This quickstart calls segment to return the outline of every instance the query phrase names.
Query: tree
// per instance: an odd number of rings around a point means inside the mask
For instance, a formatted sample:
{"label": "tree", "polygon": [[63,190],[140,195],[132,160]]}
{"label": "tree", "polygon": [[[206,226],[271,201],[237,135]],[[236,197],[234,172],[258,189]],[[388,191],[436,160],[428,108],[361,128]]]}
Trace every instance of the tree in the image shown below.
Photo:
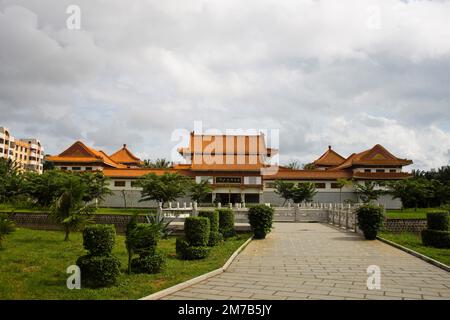
{"label": "tree", "polygon": [[0,214],[0,248],[2,248],[2,243],[8,234],[12,233],[15,229],[15,224],[9,218],[7,214]]}
{"label": "tree", "polygon": [[343,178],[339,178],[341,179],[337,179],[336,183],[339,189],[339,195],[341,204],[342,202],[342,190],[344,187],[352,184],[352,180],[347,179]]}
{"label": "tree", "polygon": [[292,197],[295,203],[309,202],[313,200],[313,198],[317,193],[315,186],[315,184],[311,182],[305,182],[303,183],[299,183],[295,186],[293,188],[291,192],[292,192]]}
{"label": "tree", "polygon": [[181,175],[177,173],[169,173],[167,172],[160,176],[153,173],[146,175],[139,180],[138,179],[138,183],[142,188],[142,198],[139,200],[140,202],[154,200],[163,204],[163,205],[169,201],[173,201],[182,196],[185,195],[190,183],[190,178]]}
{"label": "tree", "polygon": [[303,167],[304,170],[312,170],[316,169],[316,165],[313,163],[306,163],[308,164],[304,164]]}
{"label": "tree", "polygon": [[173,167],[173,162],[169,161],[164,158],[159,158],[154,161],[153,161],[149,159],[144,160],[144,167],[158,169],[163,169]]}
{"label": "tree", "polygon": [[366,204],[372,202],[370,201],[375,201],[384,193],[382,190],[376,189],[377,185],[377,183],[373,181],[366,181],[363,183],[357,183],[355,186],[356,191],[360,199]]}
{"label": "tree", "polygon": [[290,169],[297,170],[298,170],[302,169],[302,165],[297,161],[292,161],[294,162],[290,162],[286,167]]}
{"label": "tree", "polygon": [[17,197],[23,194],[23,178],[18,169],[17,163],[10,159],[0,158],[0,201],[1,203],[14,201]]}
{"label": "tree", "polygon": [[32,172],[24,174],[24,186],[25,192],[30,199],[36,204],[41,207],[48,207],[61,195],[62,191],[61,187],[64,182],[66,177],[72,173],[68,172],[65,172],[58,170],[50,170],[40,174]]}
{"label": "tree", "polygon": [[51,215],[55,220],[63,226],[65,233],[65,241],[68,241],[70,232],[80,229],[87,223],[90,221],[91,216],[95,210],[95,207],[86,203],[83,199],[87,198],[88,192],[88,187],[87,185],[80,176],[70,174],[66,176],[64,181],[61,186],[61,194],[53,203],[51,211]]}
{"label": "tree", "polygon": [[208,195],[212,192],[212,188],[208,180],[203,180],[198,183],[194,182],[190,185],[189,189],[190,195],[190,196],[194,202],[195,200],[198,204],[199,203],[205,200]]}
{"label": "tree", "polygon": [[292,192],[293,186],[294,188],[294,183],[290,182],[286,182],[281,180],[276,179],[274,183],[275,185],[275,193],[277,194],[285,200],[283,204],[283,206],[285,205],[287,201],[291,200],[293,196]]}
{"label": "tree", "polygon": [[87,186],[87,190],[86,194],[83,199],[86,202],[90,202],[94,200],[96,201],[96,206],[99,201],[103,201],[106,195],[108,195],[112,193],[108,186],[108,178],[104,176],[103,172],[97,172],[93,173],[89,172],[81,172],[80,175],[83,181]]}

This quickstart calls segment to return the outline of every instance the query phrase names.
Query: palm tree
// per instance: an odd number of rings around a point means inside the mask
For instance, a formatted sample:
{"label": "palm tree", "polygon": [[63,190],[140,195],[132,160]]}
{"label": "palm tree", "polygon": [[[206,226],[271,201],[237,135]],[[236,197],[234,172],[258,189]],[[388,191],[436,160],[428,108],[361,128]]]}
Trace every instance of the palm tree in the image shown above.
{"label": "palm tree", "polygon": [[162,203],[163,205],[169,201],[173,201],[185,194],[191,182],[189,177],[184,176],[177,173],[171,173],[167,172],[160,176],[153,173],[144,176],[140,179],[138,183],[142,188],[142,198],[139,200],[140,202],[154,200]]}
{"label": "palm tree", "polygon": [[62,194],[54,201],[52,206],[51,215],[56,221],[62,225],[65,232],[65,241],[68,241],[70,232],[76,230],[81,229],[90,219],[92,214],[95,210],[95,207],[86,203],[83,199],[88,193],[88,187],[83,181],[80,176],[72,175],[68,175],[61,187]]}
{"label": "palm tree", "polygon": [[317,191],[314,183],[310,182],[307,182],[303,183],[298,183],[292,190],[292,197],[295,203],[308,202],[312,201],[314,196],[317,194]]}
{"label": "palm tree", "polygon": [[202,202],[212,191],[212,188],[208,180],[204,180],[200,182],[199,183],[193,182],[190,187],[189,189],[191,198],[198,203]]}
{"label": "palm tree", "polygon": [[365,181],[363,184],[359,183],[355,184],[355,189],[360,198],[363,202],[364,203],[369,203],[372,201],[376,201],[384,192],[381,190],[376,189],[377,183],[373,181]]}
{"label": "palm tree", "polygon": [[340,202],[341,204],[342,202],[342,189],[346,186],[352,184],[352,180],[343,178],[340,178],[339,180],[338,178],[336,183],[339,188]]}
{"label": "palm tree", "polygon": [[295,170],[299,170],[303,167],[302,166],[298,161],[295,161],[291,162],[287,165],[286,166],[287,168]]}
{"label": "palm tree", "polygon": [[164,158],[159,158],[154,161],[153,161],[149,159],[144,160],[144,167],[158,169],[164,169],[173,167],[173,162],[169,161]]}

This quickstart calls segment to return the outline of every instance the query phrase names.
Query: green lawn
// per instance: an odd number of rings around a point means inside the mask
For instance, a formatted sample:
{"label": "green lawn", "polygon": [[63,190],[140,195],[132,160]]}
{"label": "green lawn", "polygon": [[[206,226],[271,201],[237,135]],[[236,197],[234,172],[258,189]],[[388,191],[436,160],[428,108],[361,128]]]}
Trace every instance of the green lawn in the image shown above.
{"label": "green lawn", "polygon": [[[0,252],[0,300],[5,299],[137,299],[221,267],[236,249],[240,246],[249,238],[251,234],[241,234],[212,249],[211,254],[207,259],[195,261],[185,261],[175,258],[175,237],[160,241],[158,247],[168,254],[167,267],[162,273],[153,275],[137,274],[129,275],[122,273],[116,286],[102,289],[91,289],[69,290],[66,286],[66,280],[69,275],[65,273],[68,266],[73,265],[78,257],[85,254],[82,244],[82,237],[80,233],[72,233],[69,242],[63,242],[64,235],[60,231],[42,231],[20,228],[15,232],[8,236]],[[127,266],[127,254],[123,236],[117,236],[114,252],[120,259],[122,264],[121,268],[124,273]]]}
{"label": "green lawn", "polygon": [[[107,208],[101,207],[96,210],[95,214],[125,214],[130,215],[135,213],[142,214],[146,214],[150,212],[156,212],[156,209],[131,208]],[[30,207],[24,206],[20,207],[2,204],[0,204],[0,213],[2,212],[31,213],[48,213],[50,209]]]}
{"label": "green lawn", "polygon": [[386,210],[386,217],[388,218],[403,219],[416,219],[421,218],[426,219],[426,213],[432,211],[441,210],[443,209],[435,208],[419,208],[416,210],[412,208],[407,208],[409,209],[397,210]]}
{"label": "green lawn", "polygon": [[420,234],[404,232],[405,233],[393,233],[381,232],[379,236],[408,248],[441,262],[449,266],[450,266],[450,249],[441,249],[429,247],[423,245],[421,239]]}

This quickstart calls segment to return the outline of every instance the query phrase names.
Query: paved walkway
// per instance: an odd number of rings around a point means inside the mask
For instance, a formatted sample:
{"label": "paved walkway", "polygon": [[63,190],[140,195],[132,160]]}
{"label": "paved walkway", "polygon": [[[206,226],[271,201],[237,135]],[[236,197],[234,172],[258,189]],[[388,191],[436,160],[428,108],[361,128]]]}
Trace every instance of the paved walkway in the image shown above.
{"label": "paved walkway", "polygon": [[[315,223],[277,223],[273,232],[264,240],[253,240],[237,258],[226,272],[165,297],[162,299],[373,299],[450,299],[450,273],[379,241],[367,241],[357,234],[341,231],[326,225]],[[368,290],[366,283],[368,277],[366,270],[369,265],[378,265],[381,269],[381,290]]]}

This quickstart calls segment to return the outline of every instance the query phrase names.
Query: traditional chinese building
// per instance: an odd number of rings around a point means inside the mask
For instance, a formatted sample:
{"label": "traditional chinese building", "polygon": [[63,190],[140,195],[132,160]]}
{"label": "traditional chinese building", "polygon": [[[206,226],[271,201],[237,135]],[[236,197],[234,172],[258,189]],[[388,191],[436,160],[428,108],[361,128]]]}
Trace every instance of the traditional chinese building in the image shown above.
{"label": "traditional chinese building", "polygon": [[[349,183],[342,187],[340,181],[353,181],[353,183],[370,180],[378,181],[395,180],[409,178],[412,174],[402,171],[403,167],[409,165],[413,161],[396,157],[380,145],[359,153],[352,154],[346,158],[340,155],[329,146],[325,153],[312,162],[314,169],[308,170],[291,169],[273,165],[271,159],[278,154],[278,150],[267,147],[264,135],[201,135],[191,132],[189,145],[178,150],[185,160],[186,164],[177,164],[167,169],[158,169],[142,168],[142,161],[138,158],[124,145],[120,150],[109,156],[105,153],[86,146],[79,141],[57,156],[47,158],[62,170],[102,170],[105,175],[111,179],[110,186],[113,193],[106,201],[105,206],[121,207],[125,205],[146,207],[157,205],[153,203],[140,202],[140,189],[134,182],[145,174],[153,173],[160,175],[166,172],[175,172],[192,177],[197,182],[208,180],[214,190],[205,202],[239,203],[237,202],[281,204],[284,200],[275,193],[274,184],[277,179],[294,182],[311,182],[315,184],[317,192],[314,201],[327,203],[348,200],[357,201],[357,196],[353,185]],[[401,206],[400,200],[394,200],[389,196],[384,196],[378,201],[388,208],[397,208]],[[189,202],[189,198],[179,200]]]}

